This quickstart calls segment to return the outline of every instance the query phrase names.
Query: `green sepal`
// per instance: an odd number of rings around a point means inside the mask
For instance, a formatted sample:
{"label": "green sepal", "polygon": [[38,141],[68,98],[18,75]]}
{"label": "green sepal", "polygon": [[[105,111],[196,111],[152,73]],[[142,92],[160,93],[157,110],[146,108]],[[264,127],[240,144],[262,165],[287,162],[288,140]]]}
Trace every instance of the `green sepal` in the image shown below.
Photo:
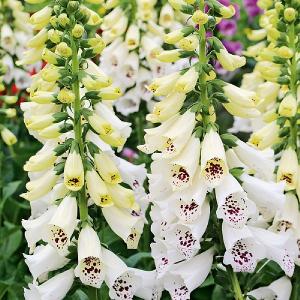
{"label": "green sepal", "polygon": [[62,121],[67,120],[69,116],[67,112],[56,112],[58,113],[54,113],[52,116],[54,119],[54,123],[58,123]]}
{"label": "green sepal", "polygon": [[194,51],[180,51],[180,53],[179,57],[181,58],[185,58],[190,57],[196,55],[196,52]]}
{"label": "green sepal", "polygon": [[290,133],[290,128],[288,127],[283,127],[283,128],[279,130],[279,132],[278,136],[280,137],[284,137],[289,135]]}
{"label": "green sepal", "polygon": [[92,115],[93,115],[93,111],[87,108],[82,108],[81,110],[81,114],[83,115],[86,120],[88,120],[88,117]]}
{"label": "green sepal", "polygon": [[98,100],[102,98],[99,96],[99,92],[97,91],[90,91],[85,93],[85,97],[88,99],[94,99]]}
{"label": "green sepal", "polygon": [[225,133],[220,136],[222,140],[222,142],[230,148],[236,147],[237,146],[236,142],[238,139],[237,137],[229,133]]}
{"label": "green sepal", "polygon": [[188,36],[189,35],[195,31],[195,28],[192,26],[186,26],[180,31],[182,32],[184,37]]}
{"label": "green sepal", "polygon": [[183,5],[180,10],[182,13],[190,15],[194,15],[193,14],[195,10],[193,6],[191,5]]}
{"label": "green sepal", "polygon": [[73,128],[73,124],[65,123],[60,127],[60,128],[59,132],[61,133],[65,133],[71,131]]}
{"label": "green sepal", "polygon": [[285,64],[287,60],[287,59],[281,57],[275,56],[274,56],[272,60],[274,63],[279,64]]}
{"label": "green sepal", "polygon": [[204,131],[204,128],[201,126],[199,126],[194,129],[194,133],[196,138],[202,139]]}
{"label": "green sepal", "polygon": [[240,178],[243,174],[244,173],[244,169],[241,167],[235,167],[237,168],[233,168],[229,170],[230,174],[236,178],[240,183],[242,182]]}
{"label": "green sepal", "polygon": [[285,76],[281,76],[277,79],[277,83],[278,83],[282,85],[288,84],[290,83],[290,79],[288,75],[283,75]]}
{"label": "green sepal", "polygon": [[56,164],[53,170],[54,170],[56,175],[60,175],[64,172],[65,160],[64,162],[60,162]]}
{"label": "green sepal", "polygon": [[100,151],[99,147],[95,144],[93,142],[89,141],[90,142],[86,142],[88,143],[86,144],[89,151],[92,156],[93,156],[98,153],[100,153]]}
{"label": "green sepal", "polygon": [[55,152],[56,156],[60,156],[70,149],[72,141],[74,140],[72,139],[67,139],[64,143],[59,145],[55,147],[53,151]]}

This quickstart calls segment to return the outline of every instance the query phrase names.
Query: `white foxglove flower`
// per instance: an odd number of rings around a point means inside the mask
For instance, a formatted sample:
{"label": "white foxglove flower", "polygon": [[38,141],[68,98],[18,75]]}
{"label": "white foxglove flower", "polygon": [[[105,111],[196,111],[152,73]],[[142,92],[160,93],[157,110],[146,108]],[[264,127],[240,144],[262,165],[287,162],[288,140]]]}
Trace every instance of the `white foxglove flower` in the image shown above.
{"label": "white foxglove flower", "polygon": [[172,157],[178,155],[183,148],[190,137],[194,128],[195,124],[195,114],[187,110],[183,115],[176,115],[165,122],[161,125],[157,127],[145,130],[146,134],[144,138],[145,138],[145,145],[138,146],[139,149],[147,153],[156,151],[157,150],[162,152],[161,154],[157,154],[153,155],[153,159],[160,158],[165,158]]}
{"label": "white foxglove flower", "polygon": [[43,245],[37,247],[32,255],[24,255],[25,259],[25,263],[26,263],[33,277],[34,281],[39,277],[47,272],[54,271],[61,268],[67,264],[70,260],[58,254],[56,250],[49,244],[45,246]]}
{"label": "white foxglove flower", "polygon": [[127,249],[136,249],[138,245],[139,241],[141,235],[143,230],[144,222],[143,218],[134,211],[128,211],[124,209],[120,208],[116,206],[112,206],[110,207],[103,207],[102,210],[103,215],[110,227],[118,236],[122,238],[127,245]]}
{"label": "white foxglove flower", "polygon": [[135,165],[131,163],[126,160],[119,158],[118,160],[119,164],[118,166],[123,182],[127,184],[134,190],[143,187],[143,184],[146,178],[147,172],[146,167],[145,169],[145,164],[137,165]]}
{"label": "white foxglove flower", "polygon": [[267,221],[275,215],[277,209],[281,209],[283,206],[285,201],[284,192],[284,182],[275,183],[273,182],[267,182],[255,177],[247,175],[248,174],[243,174],[241,177],[243,189],[247,192],[248,198],[255,202],[259,210]]}
{"label": "white foxglove flower", "polygon": [[78,240],[78,264],[75,269],[75,273],[76,277],[79,277],[82,283],[96,288],[100,288],[104,279],[104,259],[102,256],[101,244],[98,236],[96,232],[87,224],[80,232]]}
{"label": "white foxglove flower", "polygon": [[138,73],[139,74],[137,79],[135,93],[143,100],[147,102],[152,98],[152,94],[147,88],[147,87],[150,83],[152,78],[152,76],[151,72],[146,69],[142,67],[140,67]]}
{"label": "white foxglove flower", "polygon": [[161,299],[162,289],[162,283],[157,280],[157,274],[156,270],[150,271],[145,271],[137,269],[130,268],[141,281],[141,283],[138,287],[135,293],[135,296],[145,300],[157,300]]}
{"label": "white foxglove flower", "polygon": [[260,151],[249,145],[239,140],[236,141],[237,146],[233,148],[234,151],[240,160],[251,170],[253,170],[256,175],[261,178],[267,180],[273,180],[273,173],[275,168],[274,151],[271,149],[267,149]]}
{"label": "white foxglove flower", "polygon": [[179,223],[170,226],[170,229],[165,231],[165,241],[171,246],[178,250],[183,259],[189,259],[197,253],[200,248],[200,241],[207,227],[210,213],[210,208],[208,203],[205,201],[202,207],[201,214],[197,221],[193,223],[184,225]]}
{"label": "white foxglove flower", "polygon": [[47,226],[47,232],[44,239],[48,242],[61,253],[63,254],[67,252],[67,249],[70,243],[70,240],[73,233],[77,224],[77,202],[75,197],[67,196],[62,200]]}
{"label": "white foxglove flower", "polygon": [[15,83],[17,88],[21,90],[26,89],[31,83],[31,78],[29,74],[25,71],[21,69],[17,68],[16,67],[14,74]]}
{"label": "white foxglove flower", "polygon": [[138,278],[133,270],[128,268],[126,265],[119,257],[109,250],[103,249],[102,253],[103,257],[103,260],[105,264],[105,270],[107,270],[105,273],[105,282],[109,288],[109,295],[110,299],[117,300],[123,300],[128,299],[126,300],[132,299],[135,293],[139,286]]}
{"label": "white foxglove flower", "polygon": [[128,50],[132,50],[138,47],[139,43],[140,37],[139,27],[134,24],[131,24],[128,29],[127,31],[125,40],[127,45]]}
{"label": "white foxglove flower", "polygon": [[127,87],[133,86],[135,83],[138,75],[139,63],[139,59],[138,55],[134,52],[131,52],[123,63],[119,70],[118,76],[121,82]]}
{"label": "white foxglove flower", "polygon": [[33,284],[29,284],[29,289],[24,288],[24,294],[25,300],[63,300],[66,295],[72,286],[74,279],[74,272],[73,268],[68,270],[53,277],[47,281],[40,285]]}
{"label": "white foxglove flower", "polygon": [[12,28],[7,24],[3,24],[1,28],[1,45],[6,51],[12,55],[15,53],[16,40]]}
{"label": "white foxglove flower", "polygon": [[139,109],[141,99],[140,98],[137,93],[137,92],[136,88],[132,88],[134,89],[131,89],[123,96],[118,99],[115,105],[116,106],[116,110],[122,114],[122,115],[126,116],[130,115],[130,114],[138,111]]}
{"label": "white foxglove flower", "polygon": [[261,244],[257,242],[255,238],[247,226],[240,229],[236,229],[225,223],[223,223],[222,228],[223,237],[226,250],[223,261],[227,265],[231,265],[235,273],[236,272],[253,272],[255,269],[258,261],[266,257],[266,249]]}
{"label": "white foxglove flower", "polygon": [[218,207],[216,213],[217,217],[223,219],[227,223],[235,228],[242,228],[246,223],[249,217],[255,213],[256,209],[255,205],[252,201],[248,199],[246,194],[236,179],[230,174],[225,177],[225,178],[220,186],[217,186],[215,190]]}
{"label": "white foxglove flower", "polygon": [[223,143],[219,135],[215,131],[211,129],[208,133],[205,134],[202,144],[201,149],[201,175],[204,179],[206,184],[210,187],[215,187],[221,184],[224,179],[228,173],[228,168],[226,160],[225,152]]}
{"label": "white foxglove flower", "polygon": [[160,25],[166,28],[171,28],[171,27],[173,24],[175,16],[175,13],[173,9],[169,3],[166,3],[162,8],[160,12],[159,21],[159,25]]}
{"label": "white foxglove flower", "polygon": [[277,211],[272,226],[268,229],[272,230],[271,229],[275,232],[284,232],[292,230],[294,234],[298,234],[297,233],[300,223],[298,205],[298,200],[296,196],[292,193],[287,193],[286,195],[285,193],[286,200],[284,205],[282,209]]}
{"label": "white foxglove flower", "polygon": [[192,136],[180,154],[180,155],[168,161],[161,159],[154,161],[151,167],[153,174],[160,173],[164,174],[167,178],[174,192],[186,188],[191,185],[198,165],[200,153],[200,140]]}
{"label": "white foxglove flower", "polygon": [[30,252],[33,252],[37,242],[41,240],[43,236],[46,226],[51,219],[54,214],[56,210],[56,206],[50,206],[49,209],[39,216],[39,217],[35,218],[31,218],[27,220],[22,220],[22,225],[25,230],[25,237],[27,241],[27,243],[30,249]]}
{"label": "white foxglove flower", "polygon": [[4,82],[9,83],[13,80],[14,76],[15,69],[14,62],[11,56],[9,55],[5,55],[2,59],[2,64],[5,66],[6,70],[6,71],[3,78]]}
{"label": "white foxglove flower", "polygon": [[166,290],[168,290],[173,300],[174,299],[186,300],[190,299],[190,293],[204,282],[210,271],[212,266],[214,250],[210,249],[194,257],[188,261],[181,262],[172,266],[167,273],[164,278],[164,286]]}
{"label": "white foxglove flower", "polygon": [[165,76],[157,78],[155,78],[152,82],[148,87],[148,88],[154,95],[155,96],[166,96],[174,90],[174,86],[179,78],[180,78],[180,76],[179,72],[175,72]]}
{"label": "white foxglove flower", "polygon": [[[249,292],[247,295],[254,297],[257,299],[272,300],[270,299],[283,300],[289,300],[292,292],[292,285],[290,280],[288,277],[284,276],[276,280],[270,284],[270,285],[258,288]],[[249,296],[246,300],[250,300]]]}

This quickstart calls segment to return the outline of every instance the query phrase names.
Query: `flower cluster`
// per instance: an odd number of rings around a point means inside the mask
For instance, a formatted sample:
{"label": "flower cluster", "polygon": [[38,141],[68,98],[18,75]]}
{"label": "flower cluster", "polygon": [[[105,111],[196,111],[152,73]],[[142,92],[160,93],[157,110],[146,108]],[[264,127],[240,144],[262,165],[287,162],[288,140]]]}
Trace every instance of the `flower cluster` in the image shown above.
{"label": "flower cluster", "polygon": [[[45,67],[33,77],[33,81],[29,89],[31,102],[23,103],[24,119],[29,132],[43,144],[41,150],[27,161],[23,169],[28,172],[30,180],[26,185],[27,191],[20,196],[31,202],[31,218],[22,222],[30,251],[25,260],[33,277],[33,282],[25,292],[25,299],[63,299],[71,287],[75,276],[79,278],[82,284],[97,288],[105,281],[110,290],[109,294],[111,299],[132,299],[134,294],[139,295],[155,293],[155,284],[153,273],[130,268],[114,253],[102,246],[95,226],[97,222],[92,216],[103,217],[109,226],[127,245],[128,249],[136,249],[143,229],[145,212],[147,205],[143,199],[144,195],[143,182],[146,176],[146,172],[143,166],[136,166],[116,156],[112,148],[121,150],[131,131],[130,124],[117,118],[111,103],[120,96],[120,89],[113,86],[111,79],[90,59],[102,52],[105,46],[103,39],[94,33],[102,18],[80,1],[71,1],[57,0],[46,4],[43,8],[32,15],[29,21],[38,32],[28,43],[31,47],[19,63],[23,64],[34,63],[42,59],[46,62]],[[30,4],[38,1],[27,0]],[[77,253],[78,260],[73,260]]]}
{"label": "flower cluster", "polygon": [[113,7],[109,1],[105,5],[110,12],[104,16],[101,27],[104,41],[111,44],[103,51],[100,65],[103,70],[114,78],[124,94],[116,103],[116,109],[125,116],[138,111],[142,100],[146,101],[149,110],[151,110],[152,100],[152,93],[146,88],[154,77],[165,75],[175,70],[176,66],[168,66],[155,60],[155,55],[163,50],[164,42],[163,37],[165,32],[183,26],[175,20],[175,14],[174,10],[169,3],[161,4],[160,2],[135,0],[131,1],[123,0],[115,3]]}
{"label": "flower cluster", "polygon": [[0,98],[1,110],[0,108],[1,122],[0,129],[2,139],[6,145],[11,146],[17,142],[17,138],[13,132],[9,129],[9,120],[17,116],[17,111],[13,106],[19,99],[17,93],[24,91],[30,83],[30,74],[22,68],[16,66],[15,61],[21,57],[26,45],[28,39],[32,34],[32,29],[28,23],[29,14],[25,12],[22,5],[19,1],[14,0],[10,1],[2,1],[0,9],[1,18],[0,21],[0,36],[1,58],[1,71],[0,69],[1,83],[0,90],[1,94]]}
{"label": "flower cluster", "polygon": [[[270,223],[277,218],[277,210],[285,208],[284,182],[273,183],[273,174],[275,166],[273,149],[267,148],[261,151],[228,133],[220,135],[218,126],[216,122],[218,109],[222,105],[230,114],[244,118],[254,118],[260,115],[259,102],[263,101],[256,92],[237,87],[215,78],[215,73],[212,63],[217,59],[225,70],[234,71],[246,63],[245,58],[228,53],[221,41],[214,36],[207,37],[206,32],[212,30],[220,17],[226,19],[236,14],[233,5],[226,6],[214,0],[202,1],[196,3],[170,0],[169,2],[174,8],[189,14],[193,23],[181,29],[168,33],[165,38],[168,43],[180,46],[176,49],[163,51],[156,55],[157,59],[167,62],[174,62],[186,57],[193,58],[188,68],[154,80],[149,87],[156,95],[162,96],[162,100],[154,105],[153,112],[147,115],[147,120],[161,125],[145,130],[145,144],[138,147],[141,151],[152,155],[151,174],[149,174],[149,198],[153,204],[151,213],[154,242],[151,247],[159,279],[164,283],[164,288],[169,291],[173,299],[189,299],[191,291],[202,283],[212,267],[214,251],[223,258],[222,263],[231,279],[236,299],[244,299],[240,287],[236,285],[235,272],[254,272],[259,261],[265,258],[277,262],[288,277],[292,276],[296,257],[295,244],[289,234],[282,234],[274,230]],[[193,266],[188,273],[196,279],[192,282],[185,272],[174,272],[179,266],[190,265],[191,261]],[[206,255],[207,264],[197,264],[197,260]],[[188,51],[179,48],[182,44],[194,45]],[[214,247],[200,254],[199,250],[210,246]],[[216,269],[223,268],[217,265]]]}
{"label": "flower cluster", "polygon": [[260,95],[261,100],[258,105],[262,115],[249,139],[249,143],[255,147],[262,150],[272,146],[278,157],[276,172],[276,180],[285,182],[286,202],[282,210],[278,210],[272,224],[273,231],[278,232],[283,236],[289,233],[298,244],[296,263],[299,264],[300,244],[298,203],[300,195],[299,150],[299,117],[298,110],[300,98],[300,79],[298,70],[299,66],[299,51],[300,45],[298,37],[299,33],[299,3],[284,1],[259,1],[259,6],[266,11],[260,18],[260,29],[252,30],[251,35],[258,43],[248,48],[246,54],[257,61],[254,72],[244,75],[243,86],[247,89],[255,92]]}

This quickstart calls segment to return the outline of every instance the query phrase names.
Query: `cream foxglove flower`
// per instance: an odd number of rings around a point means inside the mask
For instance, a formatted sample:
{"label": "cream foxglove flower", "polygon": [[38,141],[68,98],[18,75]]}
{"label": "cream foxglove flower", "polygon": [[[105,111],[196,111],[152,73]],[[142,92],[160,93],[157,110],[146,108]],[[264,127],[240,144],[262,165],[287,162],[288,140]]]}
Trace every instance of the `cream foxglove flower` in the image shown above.
{"label": "cream foxglove flower", "polygon": [[187,95],[183,93],[173,92],[166,97],[161,101],[154,105],[153,112],[147,115],[146,118],[149,122],[156,123],[160,122],[165,121],[171,117],[178,113],[182,106]]}
{"label": "cream foxglove flower", "polygon": [[53,166],[53,165],[57,158],[56,154],[53,150],[57,143],[54,143],[51,141],[45,143],[41,150],[35,155],[30,157],[30,159],[26,162],[24,166],[24,170],[28,172],[38,172],[43,171]]}
{"label": "cream foxglove flower", "polygon": [[136,206],[135,198],[134,193],[131,189],[126,188],[119,184],[111,184],[107,183],[106,185],[111,196],[113,202],[117,207],[122,208],[127,208],[134,209]]}
{"label": "cream foxglove flower", "polygon": [[137,91],[137,87],[133,88],[132,88],[121,97],[118,100],[115,105],[117,111],[121,113],[122,115],[126,116],[130,115],[130,114],[138,111],[139,110],[139,106],[141,102],[141,95],[137,95],[140,93]]}
{"label": "cream foxglove flower", "polygon": [[172,266],[169,270],[165,276],[163,280],[165,289],[168,290],[173,300],[174,299],[190,299],[190,293],[204,282],[210,271],[212,266],[214,250],[210,249],[192,258],[188,261],[181,262]]}
{"label": "cream foxglove flower", "polygon": [[101,244],[98,236],[96,232],[87,224],[80,232],[78,240],[78,264],[75,270],[75,276],[80,278],[82,283],[96,288],[100,288],[104,279],[105,273],[104,266],[104,259],[102,255]]}
{"label": "cream foxglove flower", "polygon": [[[292,291],[292,285],[290,280],[288,277],[284,276],[276,280],[270,284],[270,285],[258,288],[249,292],[247,295],[254,297],[258,299],[270,299],[285,300],[290,299],[290,298]],[[249,296],[246,300],[250,300]]]}
{"label": "cream foxglove flower", "polygon": [[228,99],[233,105],[236,104],[243,107],[253,108],[257,105],[259,100],[255,92],[246,90],[235,86],[231,84],[226,84],[223,88],[225,94],[228,98]]}
{"label": "cream foxglove flower", "polygon": [[63,254],[67,253],[67,249],[70,243],[71,237],[77,225],[77,202],[75,197],[67,196],[62,200],[48,224],[44,239],[55,248],[56,248],[59,253]]}
{"label": "cream foxglove flower", "polygon": [[154,95],[155,96],[166,96],[173,91],[174,87],[175,84],[180,77],[180,74],[177,72],[166,75],[162,77],[156,78],[152,81],[152,82],[148,87],[148,88]]}
{"label": "cream foxglove flower", "polygon": [[250,136],[249,143],[255,146],[259,149],[262,150],[267,148],[273,145],[279,141],[280,139],[278,135],[279,133],[279,125],[275,122],[277,121],[273,121],[255,132]]}
{"label": "cream foxglove flower", "polygon": [[42,299],[47,300],[63,300],[66,295],[71,288],[74,280],[74,272],[73,268],[63,272],[53,277],[47,281],[40,285],[33,284],[29,284],[29,289],[24,288],[24,294],[25,300],[38,300]]}
{"label": "cream foxglove flower", "polygon": [[291,94],[289,94],[283,98],[279,105],[278,112],[280,116],[291,117],[295,116],[296,112],[297,114],[297,110],[298,104],[296,98]]}
{"label": "cream foxglove flower", "polygon": [[166,28],[171,28],[171,27],[173,24],[175,17],[175,13],[173,9],[170,5],[171,4],[168,3],[164,4],[160,12],[158,24]]}
{"label": "cream foxglove flower", "polygon": [[67,188],[72,191],[77,191],[81,189],[83,187],[84,183],[84,170],[82,160],[80,154],[75,150],[73,150],[68,156],[66,162],[65,161],[64,174],[64,183]]}
{"label": "cream foxglove flower", "polygon": [[134,24],[131,24],[128,29],[127,31],[125,40],[127,45],[128,50],[132,50],[138,47],[139,45],[140,40],[140,36],[139,27]]}
{"label": "cream foxglove flower", "polygon": [[191,67],[189,70],[179,77],[179,78],[176,82],[174,87],[175,91],[186,94],[193,90],[198,80],[199,73],[196,71],[195,67]]}
{"label": "cream foxglove flower", "polygon": [[286,185],[285,186],[285,190],[288,191],[296,189],[299,175],[298,172],[298,159],[296,151],[291,148],[286,148],[282,153],[281,158],[279,163],[279,167],[277,171],[277,182],[281,181],[285,181]]}
{"label": "cream foxglove flower", "polygon": [[110,227],[118,236],[122,238],[127,245],[127,249],[136,249],[138,245],[141,234],[142,234],[144,222],[143,218],[137,212],[128,210],[114,206],[106,207],[102,208],[102,213]]}
{"label": "cream foxglove flower", "polygon": [[113,184],[121,183],[122,182],[122,178],[119,170],[116,164],[112,158],[111,157],[111,156],[102,151],[103,152],[95,153],[94,157],[96,166],[96,167],[99,173],[105,182]]}
{"label": "cream foxglove flower", "polygon": [[201,149],[201,172],[200,176],[204,178],[205,182],[208,186],[212,188],[220,185],[228,173],[228,169],[224,147],[223,143],[218,133],[211,129],[208,133],[205,134],[202,144]]}
{"label": "cream foxglove flower", "polygon": [[107,270],[105,273],[105,282],[109,288],[109,295],[110,299],[120,300],[123,299],[132,299],[139,285],[139,281],[133,270],[128,268],[124,262],[117,256],[112,252],[106,249],[102,249],[103,260],[105,264],[105,270]]}
{"label": "cream foxglove flower", "polygon": [[86,175],[87,190],[91,198],[95,204],[100,206],[102,207],[111,206],[115,203],[113,203],[111,194],[109,192],[107,185],[93,168],[89,169],[91,170],[87,170]]}
{"label": "cream foxglove flower", "polygon": [[54,271],[63,267],[70,261],[63,256],[59,255],[57,251],[52,246],[48,244],[49,245],[41,245],[37,247],[32,255],[24,255],[25,259],[25,263],[26,263],[33,277],[34,281],[44,274],[49,272]]}
{"label": "cream foxglove flower", "polygon": [[216,53],[217,57],[218,60],[224,69],[228,71],[233,71],[245,65],[246,64],[246,60],[245,57],[243,57],[236,55],[231,54],[224,48],[220,50],[221,51]]}
{"label": "cream foxglove flower", "polygon": [[37,179],[29,181],[26,185],[26,187],[28,191],[27,192],[20,195],[22,197],[27,200],[32,201],[30,200],[35,200],[45,195],[50,192],[53,187],[56,183],[58,179],[58,176],[54,170],[53,169],[46,172]]}

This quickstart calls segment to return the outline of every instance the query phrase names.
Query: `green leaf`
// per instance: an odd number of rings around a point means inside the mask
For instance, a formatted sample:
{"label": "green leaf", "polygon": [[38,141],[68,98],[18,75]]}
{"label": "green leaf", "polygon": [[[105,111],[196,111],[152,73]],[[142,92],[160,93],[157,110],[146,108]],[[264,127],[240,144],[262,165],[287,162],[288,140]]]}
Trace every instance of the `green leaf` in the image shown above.
{"label": "green leaf", "polygon": [[141,259],[146,258],[152,258],[151,254],[148,252],[141,252],[137,253],[133,255],[126,259],[126,264],[130,267],[135,267]]}
{"label": "green leaf", "polygon": [[23,181],[17,180],[19,181],[14,181],[6,184],[3,189],[3,196],[2,201],[4,201],[14,194],[15,193],[22,182]]}

